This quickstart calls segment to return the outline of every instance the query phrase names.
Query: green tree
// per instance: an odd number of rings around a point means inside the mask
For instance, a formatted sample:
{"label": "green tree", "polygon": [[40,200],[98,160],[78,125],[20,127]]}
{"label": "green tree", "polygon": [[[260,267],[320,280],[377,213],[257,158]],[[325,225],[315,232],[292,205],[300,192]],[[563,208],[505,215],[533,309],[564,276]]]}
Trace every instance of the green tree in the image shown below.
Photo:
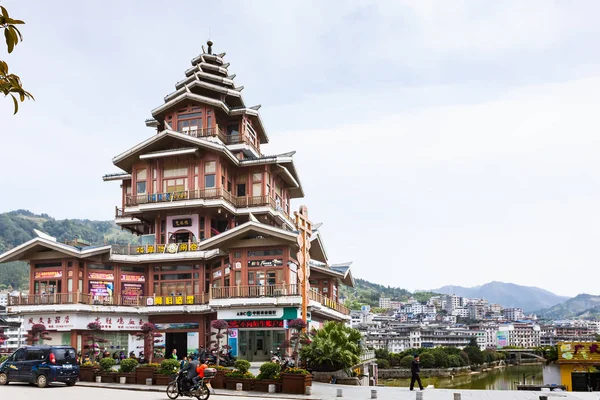
{"label": "green tree", "polygon": [[479,348],[478,346],[467,346],[464,348],[464,352],[468,355],[468,359],[470,360],[471,365],[479,365],[485,362],[485,359],[483,353]]}
{"label": "green tree", "polygon": [[465,366],[470,365],[470,360],[468,355],[464,350],[459,352],[459,356],[461,360],[462,365]]}
{"label": "green tree", "polygon": [[312,331],[310,335],[310,339],[306,339],[300,351],[301,358],[306,361],[309,367],[316,371],[334,371],[342,369],[347,369],[359,364],[360,360],[361,349],[360,345],[361,335],[358,330],[348,327],[344,323],[329,321],[320,329]]}
{"label": "green tree", "polygon": [[460,367],[463,365],[460,356],[453,354],[452,354],[448,356],[448,366],[452,368],[455,368]]}
{"label": "green tree", "polygon": [[[30,93],[23,89],[19,76],[9,73],[9,69],[8,64],[4,61],[0,60],[0,92],[6,96],[11,95],[14,105],[14,114],[18,113],[18,102],[16,94],[22,103],[26,98],[34,99]],[[11,18],[6,8],[0,6],[0,29],[3,29],[8,51],[11,54],[15,47],[22,39],[22,35],[16,25],[24,24],[23,21]]]}
{"label": "green tree", "polygon": [[449,361],[448,356],[444,350],[443,348],[435,348],[432,353],[435,359],[435,366],[439,368],[447,368],[449,365]]}
{"label": "green tree", "polygon": [[433,368],[435,365],[435,359],[434,355],[428,352],[424,352],[420,354],[420,363],[423,368]]}
{"label": "green tree", "polygon": [[377,359],[378,368],[381,369],[389,369],[390,367],[390,362],[386,359]]}
{"label": "green tree", "polygon": [[405,355],[400,361],[399,365],[404,368],[410,368],[412,362],[414,358],[414,357],[410,355]]}

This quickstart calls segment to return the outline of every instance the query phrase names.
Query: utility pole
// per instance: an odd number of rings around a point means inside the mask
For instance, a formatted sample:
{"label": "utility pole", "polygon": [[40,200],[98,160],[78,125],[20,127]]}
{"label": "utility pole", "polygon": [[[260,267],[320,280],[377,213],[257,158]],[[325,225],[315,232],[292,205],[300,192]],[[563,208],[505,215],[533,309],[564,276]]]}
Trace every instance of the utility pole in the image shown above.
{"label": "utility pole", "polygon": [[298,231],[297,242],[300,250],[297,253],[297,261],[299,262],[298,275],[302,299],[302,318],[308,326],[307,314],[309,283],[310,270],[309,263],[310,257],[309,253],[310,245],[310,238],[312,235],[312,222],[308,220],[307,206],[301,206],[298,212],[294,213],[296,220],[296,227]]}

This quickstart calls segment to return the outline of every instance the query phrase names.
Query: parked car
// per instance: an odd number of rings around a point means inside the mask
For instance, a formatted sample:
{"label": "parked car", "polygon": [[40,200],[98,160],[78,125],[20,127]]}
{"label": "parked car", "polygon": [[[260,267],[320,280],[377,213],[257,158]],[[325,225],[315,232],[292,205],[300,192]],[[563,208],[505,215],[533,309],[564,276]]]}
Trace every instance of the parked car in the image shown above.
{"label": "parked car", "polygon": [[11,382],[25,382],[35,384],[41,388],[47,387],[49,384],[57,382],[66,383],[67,386],[73,386],[77,382],[80,371],[75,349],[69,346],[27,346],[19,349],[0,365],[0,385],[5,385]]}

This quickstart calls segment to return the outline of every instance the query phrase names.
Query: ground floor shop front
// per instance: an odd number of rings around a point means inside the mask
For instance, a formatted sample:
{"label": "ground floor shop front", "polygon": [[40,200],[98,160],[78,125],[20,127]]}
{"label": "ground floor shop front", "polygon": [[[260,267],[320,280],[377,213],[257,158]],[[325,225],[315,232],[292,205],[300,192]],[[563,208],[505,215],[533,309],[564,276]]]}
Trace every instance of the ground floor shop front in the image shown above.
{"label": "ground floor shop front", "polygon": [[586,392],[591,391],[600,391],[600,342],[564,342],[558,344],[558,358],[557,362],[560,368],[561,384],[565,386],[568,391]]}

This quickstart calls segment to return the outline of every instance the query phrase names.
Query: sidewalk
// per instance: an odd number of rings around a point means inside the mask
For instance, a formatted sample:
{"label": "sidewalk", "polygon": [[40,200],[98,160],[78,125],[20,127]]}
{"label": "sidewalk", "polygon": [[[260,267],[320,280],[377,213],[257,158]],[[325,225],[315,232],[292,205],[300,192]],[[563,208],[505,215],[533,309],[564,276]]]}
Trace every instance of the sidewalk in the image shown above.
{"label": "sidewalk", "polygon": [[[278,393],[272,394],[261,392],[249,392],[218,389],[212,394],[217,396],[248,397],[296,400],[300,399],[309,400],[343,400],[347,399],[358,400],[366,400],[371,398],[371,390],[377,390],[377,400],[417,400],[417,392],[410,392],[408,388],[388,387],[376,387],[333,385],[313,382],[311,396]],[[539,400],[540,395],[547,395],[549,400],[600,400],[600,393],[596,392],[585,393],[581,392],[549,392],[489,390],[465,390],[428,388],[422,392],[422,400],[452,400],[455,393],[460,393],[462,400]],[[96,388],[166,393],[166,386],[154,386],[106,383],[78,382],[78,386]],[[343,390],[343,397],[337,397],[337,389]]]}
{"label": "sidewalk", "polygon": [[[322,400],[321,397],[315,396],[298,395],[281,393],[276,393],[272,394],[261,392],[237,391],[222,389],[214,389],[214,392],[210,395],[238,397],[251,397],[264,398],[283,399],[296,400],[300,399],[307,400]],[[166,386],[128,384],[106,383],[84,382],[78,382],[76,386],[85,387],[134,391],[153,392],[166,393]]]}

